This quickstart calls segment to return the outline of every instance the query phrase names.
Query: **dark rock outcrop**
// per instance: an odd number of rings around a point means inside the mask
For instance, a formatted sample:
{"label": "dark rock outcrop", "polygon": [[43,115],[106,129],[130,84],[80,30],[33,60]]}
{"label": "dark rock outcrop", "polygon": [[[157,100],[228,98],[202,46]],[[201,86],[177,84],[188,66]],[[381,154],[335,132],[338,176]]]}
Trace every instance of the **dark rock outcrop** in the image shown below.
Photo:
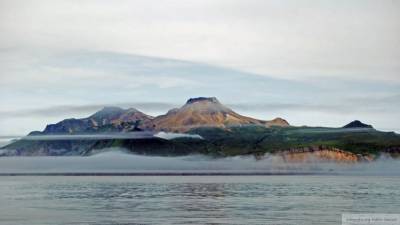
{"label": "dark rock outcrop", "polygon": [[342,127],[343,128],[374,128],[371,125],[365,124],[358,120],[355,120]]}

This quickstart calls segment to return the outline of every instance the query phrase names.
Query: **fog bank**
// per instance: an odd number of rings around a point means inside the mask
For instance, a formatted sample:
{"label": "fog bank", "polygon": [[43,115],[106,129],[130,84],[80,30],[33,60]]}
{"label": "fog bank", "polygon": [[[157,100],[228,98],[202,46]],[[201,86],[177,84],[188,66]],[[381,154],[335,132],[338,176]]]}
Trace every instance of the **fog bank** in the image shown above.
{"label": "fog bank", "polygon": [[103,172],[117,173],[144,172],[170,172],[174,173],[193,172],[243,172],[250,173],[254,172],[277,173],[294,173],[339,174],[370,175],[400,175],[400,161],[388,158],[383,158],[374,162],[350,164],[342,163],[324,163],[320,162],[304,163],[285,163],[279,156],[267,155],[261,160],[257,160],[251,156],[242,156],[222,158],[213,158],[202,155],[194,155],[178,157],[167,157],[136,155],[126,153],[119,149],[110,149],[99,154],[87,157],[77,156],[65,157],[0,157],[0,173],[56,173]]}

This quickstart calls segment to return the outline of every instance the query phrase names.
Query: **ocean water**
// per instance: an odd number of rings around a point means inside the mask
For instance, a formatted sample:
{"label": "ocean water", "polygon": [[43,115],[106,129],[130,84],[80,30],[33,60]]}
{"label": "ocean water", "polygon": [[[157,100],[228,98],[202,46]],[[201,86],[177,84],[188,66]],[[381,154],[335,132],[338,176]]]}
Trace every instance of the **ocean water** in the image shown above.
{"label": "ocean water", "polygon": [[306,175],[295,175],[291,176],[15,176],[0,176],[0,225],[43,225],[72,224],[76,225],[87,224],[91,225],[98,224],[229,224],[287,224],[306,225],[341,224],[341,213],[400,213],[400,177],[394,176]]}

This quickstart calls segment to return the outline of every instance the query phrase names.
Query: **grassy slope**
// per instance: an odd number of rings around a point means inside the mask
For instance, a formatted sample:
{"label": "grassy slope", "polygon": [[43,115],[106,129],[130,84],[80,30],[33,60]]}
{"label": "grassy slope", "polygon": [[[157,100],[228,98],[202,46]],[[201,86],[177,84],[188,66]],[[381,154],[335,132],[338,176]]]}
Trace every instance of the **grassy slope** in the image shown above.
{"label": "grassy slope", "polygon": [[330,128],[296,127],[281,128],[279,127],[270,128],[260,127],[234,127],[226,131],[221,129],[211,128],[204,128],[192,130],[189,132],[199,134],[219,148],[214,149],[220,151],[224,155],[251,154],[258,153],[271,152],[293,148],[315,146],[324,146],[335,147],[355,153],[365,154],[370,153],[374,154],[392,147],[400,147],[400,135],[390,132],[382,132],[371,129],[352,129]]}
{"label": "grassy slope", "polygon": [[320,146],[335,147],[355,153],[364,154],[374,154],[392,147],[400,147],[400,135],[390,132],[380,132],[373,129],[348,129],[326,128],[293,127],[283,128],[277,127],[271,128],[267,128],[259,126],[249,126],[245,127],[233,127],[227,130],[216,128],[198,128],[190,130],[189,133],[196,134],[200,134],[205,140],[201,140],[188,138],[181,138],[170,140],[157,139],[139,140],[125,140],[99,141],[94,148],[99,149],[106,147],[123,147],[140,154],[161,155],[183,155],[191,153],[199,153],[220,156],[228,156],[248,154],[262,154],[266,152],[274,152],[294,148],[316,146]]}
{"label": "grassy slope", "polygon": [[[294,148],[316,146],[323,146],[334,147],[359,154],[375,154],[381,151],[394,147],[400,149],[400,135],[390,132],[382,132],[371,129],[350,129],[328,128],[304,127],[290,127],[284,128],[280,127],[268,128],[260,126],[246,126],[244,127],[233,127],[229,129],[211,128],[198,128],[190,130],[189,133],[201,135],[205,140],[189,138],[179,138],[171,140],[166,140],[158,138],[148,139],[112,140],[90,141],[32,141],[22,140],[14,143],[7,147],[10,149],[17,149],[23,154],[34,155],[38,152],[45,154],[50,153],[51,155],[90,154],[99,149],[110,147],[122,147],[139,154],[156,155],[184,155],[194,153],[198,153],[219,156],[228,156],[248,154],[262,154],[266,152],[274,152]],[[49,153],[48,149],[52,149]]]}

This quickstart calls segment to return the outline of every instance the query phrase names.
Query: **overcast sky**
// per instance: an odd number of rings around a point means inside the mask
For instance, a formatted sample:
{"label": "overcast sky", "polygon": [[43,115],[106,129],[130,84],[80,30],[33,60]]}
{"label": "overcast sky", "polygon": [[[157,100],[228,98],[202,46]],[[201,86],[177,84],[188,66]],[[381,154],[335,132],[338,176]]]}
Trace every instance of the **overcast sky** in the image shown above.
{"label": "overcast sky", "polygon": [[25,134],[31,130],[42,130],[46,124],[56,122],[64,118],[87,116],[105,105],[119,105],[125,107],[134,107],[153,115],[164,113],[171,107],[183,104],[187,98],[198,96],[215,96],[238,112],[263,119],[271,119],[276,116],[284,117],[294,125],[314,125],[341,126],[353,119],[360,119],[380,129],[400,131],[399,111],[400,107],[400,1],[390,0],[340,0],[336,1],[286,0],[200,0],[130,1],[44,0],[40,1],[18,0],[0,0],[0,135],[14,135]]}

